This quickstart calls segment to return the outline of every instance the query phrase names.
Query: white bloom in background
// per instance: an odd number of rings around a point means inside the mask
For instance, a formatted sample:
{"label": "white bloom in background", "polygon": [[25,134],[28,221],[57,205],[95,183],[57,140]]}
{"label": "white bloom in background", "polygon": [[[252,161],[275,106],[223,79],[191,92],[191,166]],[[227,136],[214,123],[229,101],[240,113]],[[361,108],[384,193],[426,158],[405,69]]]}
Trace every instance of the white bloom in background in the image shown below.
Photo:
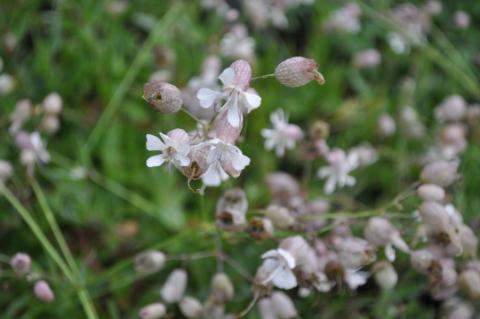
{"label": "white bloom in background", "polygon": [[357,269],[350,269],[346,268],[345,271],[345,281],[349,287],[350,289],[355,290],[360,286],[364,285],[367,281],[368,277],[370,276],[370,272],[361,271]]}
{"label": "white bloom in background", "polygon": [[50,156],[47,150],[46,149],[45,145],[41,138],[40,134],[38,132],[34,132],[30,134],[30,141],[32,148],[31,150],[35,156],[35,160],[41,163],[48,163],[50,160]]}
{"label": "white bloom in background", "polygon": [[359,161],[357,156],[355,153],[351,153],[347,156],[343,150],[339,149],[334,149],[325,157],[330,165],[320,168],[318,172],[318,176],[323,179],[327,179],[324,188],[325,193],[330,194],[335,190],[336,186],[340,188],[347,186],[353,186],[356,182],[355,178],[348,174],[359,166]]}
{"label": "white bloom in background", "polygon": [[272,113],[271,113],[270,117],[273,127],[272,129],[264,129],[260,132],[265,139],[265,149],[270,150],[275,149],[276,155],[280,157],[284,155],[286,149],[293,149],[297,141],[301,140],[303,137],[303,133],[301,129],[296,125],[290,124],[288,122],[288,117],[283,110],[279,109]]}
{"label": "white bloom in background", "polygon": [[240,127],[242,122],[244,113],[249,113],[260,106],[262,98],[251,89],[247,89],[250,79],[251,71],[250,67],[246,61],[237,61],[230,67],[226,69],[220,74],[219,78],[223,85],[222,93],[211,89],[205,88],[200,89],[197,93],[197,97],[200,101],[200,105],[204,108],[210,108],[218,101],[225,100],[221,108],[226,109],[228,122],[234,127]]}
{"label": "white bloom in background", "polygon": [[221,41],[220,46],[220,52],[222,56],[248,60],[251,61],[254,56],[255,44],[255,40],[248,36],[248,32],[246,27],[241,24],[235,24],[228,33],[226,33]]}
{"label": "white bloom in background", "polygon": [[10,93],[15,87],[15,79],[11,75],[4,73],[2,74],[0,74],[0,95],[6,95]]}
{"label": "white bloom in background", "polygon": [[205,172],[202,176],[203,183],[207,186],[218,186],[222,181],[227,180],[229,176],[238,177],[241,171],[250,164],[250,160],[247,156],[243,155],[240,149],[234,145],[223,143],[221,140],[215,139],[205,143],[210,149],[206,158],[207,168]]}
{"label": "white bloom in background", "polygon": [[351,33],[356,33],[361,30],[360,18],[361,14],[361,10],[359,6],[355,3],[351,2],[333,12],[329,17],[325,25],[326,30],[331,31],[337,31]]}
{"label": "white bloom in background", "polygon": [[146,135],[146,148],[150,151],[160,151],[161,154],[152,156],[147,159],[146,164],[149,167],[161,166],[165,162],[173,163],[173,164],[181,166],[186,166],[190,164],[190,159],[188,155],[190,151],[190,146],[188,143],[188,135],[183,129],[174,129],[167,134],[159,133],[161,138],[161,139],[156,136],[149,134]]}
{"label": "white bloom in background", "polygon": [[281,249],[274,249],[268,251],[261,256],[265,260],[262,265],[263,270],[268,274],[267,278],[263,281],[263,285],[271,281],[276,287],[283,289],[289,289],[294,288],[297,284],[297,280],[292,270],[296,265],[295,259],[288,251]]}

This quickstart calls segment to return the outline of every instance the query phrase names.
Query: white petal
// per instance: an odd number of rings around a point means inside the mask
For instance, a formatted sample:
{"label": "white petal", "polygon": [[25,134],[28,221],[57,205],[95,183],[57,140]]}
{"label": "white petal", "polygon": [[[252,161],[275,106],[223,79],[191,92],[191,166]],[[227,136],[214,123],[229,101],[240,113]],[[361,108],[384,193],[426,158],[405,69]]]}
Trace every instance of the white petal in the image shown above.
{"label": "white petal", "polygon": [[189,157],[184,155],[178,154],[177,153],[176,158],[181,166],[187,166],[189,165],[191,161]]}
{"label": "white petal", "polygon": [[263,259],[272,258],[277,258],[278,256],[278,251],[275,249],[273,249],[268,251],[263,254],[262,254],[261,258]]}
{"label": "white petal", "polygon": [[147,134],[146,137],[146,149],[151,151],[156,150],[163,150],[165,146],[163,142],[156,136],[149,134]]}
{"label": "white petal", "polygon": [[284,259],[286,262],[289,268],[291,269],[295,268],[296,262],[295,264],[295,259],[288,251],[279,248],[278,251],[279,255],[281,255]]}
{"label": "white petal", "polygon": [[227,86],[233,83],[235,77],[235,73],[233,69],[229,67],[230,68],[226,68],[219,76],[220,81],[221,81],[224,86]]}
{"label": "white petal", "polygon": [[327,194],[331,194],[333,193],[335,189],[336,179],[332,177],[331,177],[329,178],[328,178],[325,184],[324,188],[324,192]]}
{"label": "white petal", "polygon": [[212,106],[216,100],[221,99],[224,95],[220,92],[215,91],[207,88],[201,88],[197,93],[197,97],[200,103],[200,106],[204,108],[208,108]]}
{"label": "white petal", "polygon": [[277,287],[283,289],[289,289],[293,288],[297,286],[297,280],[293,272],[288,269],[284,269],[284,270],[278,272],[274,278],[272,279],[272,283]]}
{"label": "white petal", "polygon": [[238,105],[239,104],[235,103],[228,108],[227,119],[230,125],[231,125],[236,128],[240,126],[242,115],[238,107]]}
{"label": "white petal", "polygon": [[353,271],[349,270],[351,271],[347,271],[346,278],[345,278],[347,283],[350,288],[350,289],[354,290],[358,287],[366,283],[367,280],[369,276],[369,272],[357,271]]}
{"label": "white petal", "polygon": [[240,171],[250,164],[250,159],[246,156],[240,153],[239,153],[233,158],[232,159],[232,166],[233,166],[235,170]]}
{"label": "white petal", "polygon": [[249,107],[247,108],[249,112],[254,109],[259,107],[261,103],[261,97],[257,94],[253,93],[243,92],[243,96],[244,96]]}
{"label": "white petal", "polygon": [[395,250],[391,244],[387,244],[389,245],[386,245],[384,251],[385,251],[385,255],[390,262],[393,262],[395,260],[396,256],[396,254]]}
{"label": "white petal", "polygon": [[156,156],[152,156],[147,159],[146,164],[148,167],[152,167],[161,166],[165,161],[165,160],[162,155],[154,155]]}

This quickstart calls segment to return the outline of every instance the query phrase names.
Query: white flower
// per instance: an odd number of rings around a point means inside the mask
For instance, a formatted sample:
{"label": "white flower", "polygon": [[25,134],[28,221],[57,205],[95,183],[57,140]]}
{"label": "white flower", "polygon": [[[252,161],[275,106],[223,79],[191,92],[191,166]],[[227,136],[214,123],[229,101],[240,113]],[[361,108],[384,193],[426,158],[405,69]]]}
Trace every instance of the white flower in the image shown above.
{"label": "white flower", "polygon": [[253,59],[255,47],[255,40],[248,36],[248,31],[246,27],[242,24],[238,24],[233,26],[230,32],[226,33],[221,41],[220,46],[220,54],[226,57],[231,57],[249,60]]}
{"label": "white flower", "polygon": [[50,160],[50,156],[43,142],[39,133],[37,132],[33,132],[30,136],[30,138],[31,144],[33,148],[32,149],[35,155],[36,160],[42,163],[48,163]]}
{"label": "white flower", "polygon": [[355,153],[351,153],[347,156],[343,150],[339,149],[333,149],[327,156],[327,161],[329,162],[329,166],[323,167],[319,169],[318,174],[320,178],[327,178],[324,188],[325,193],[330,194],[334,191],[337,184],[339,188],[346,186],[353,186],[356,182],[355,178],[349,175],[350,172],[357,168],[359,164],[357,155]]}
{"label": "white flower", "polygon": [[288,116],[282,111],[284,110],[279,109],[271,114],[270,117],[273,127],[272,129],[264,129],[260,132],[265,139],[265,149],[270,150],[275,149],[276,155],[280,157],[284,155],[286,149],[293,149],[297,141],[303,138],[303,133],[299,127],[295,125],[288,123]]}
{"label": "white flower", "polygon": [[165,162],[173,163],[174,165],[187,166],[190,164],[190,159],[188,155],[190,151],[190,147],[188,143],[188,136],[186,132],[180,129],[175,129],[167,135],[159,132],[161,139],[153,135],[149,134],[146,135],[146,148],[150,151],[160,151],[161,154],[152,156],[147,159],[146,164],[149,167],[161,166]]}
{"label": "white flower", "polygon": [[205,88],[200,89],[197,93],[197,97],[200,101],[200,105],[204,108],[209,108],[214,105],[217,101],[226,100],[221,107],[226,109],[228,122],[234,127],[239,127],[243,118],[243,113],[248,113],[260,106],[261,101],[261,97],[252,90],[250,89],[245,89],[235,81],[236,74],[234,68],[229,67],[220,74],[219,78],[223,85],[223,91],[221,92],[215,91],[211,89]]}
{"label": "white flower", "polygon": [[361,271],[357,269],[347,269],[349,268],[345,269],[345,280],[348,285],[350,289],[355,290],[360,286],[364,285],[370,275],[370,273],[369,272]]}
{"label": "white flower", "polygon": [[[224,143],[218,139],[214,139],[205,143],[210,148],[206,157],[207,167],[206,171],[202,176],[203,183],[207,186],[218,186],[224,180],[228,179],[229,175],[233,177],[238,177],[240,173],[245,167],[249,165],[250,160],[247,156],[243,155],[240,149],[233,145]],[[202,144],[198,147],[204,147]]]}
{"label": "white flower", "polygon": [[262,265],[263,270],[268,274],[268,277],[264,280],[263,284],[270,282],[277,287],[283,289],[289,289],[294,288],[297,284],[297,280],[292,270],[296,265],[295,259],[288,251],[281,249],[274,249],[268,251],[262,255],[262,258],[265,259]]}

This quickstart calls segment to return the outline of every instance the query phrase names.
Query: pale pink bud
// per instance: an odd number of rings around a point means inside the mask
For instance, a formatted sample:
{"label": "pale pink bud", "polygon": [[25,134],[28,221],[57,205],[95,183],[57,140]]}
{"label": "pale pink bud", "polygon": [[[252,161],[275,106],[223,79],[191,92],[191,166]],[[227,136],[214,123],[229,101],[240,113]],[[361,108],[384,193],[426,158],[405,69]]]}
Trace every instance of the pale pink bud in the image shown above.
{"label": "pale pink bud", "polygon": [[11,258],[10,263],[11,266],[17,275],[24,275],[30,272],[31,266],[31,259],[29,255],[24,253],[17,253]]}
{"label": "pale pink bud", "polygon": [[441,13],[443,8],[442,4],[440,1],[434,0],[430,0],[426,3],[425,8],[426,12],[432,15],[437,15]]}
{"label": "pale pink bud", "polygon": [[370,218],[364,230],[364,236],[368,242],[376,246],[384,246],[390,243],[393,235],[398,233],[397,231],[386,218],[374,217]]}
{"label": "pale pink bud", "polygon": [[474,311],[472,306],[468,303],[463,301],[457,297],[453,297],[444,302],[440,310],[441,312],[441,319],[472,319],[474,315]]}
{"label": "pale pink bud", "polygon": [[201,317],[202,313],[203,306],[202,305],[198,300],[194,298],[189,296],[186,296],[182,298],[182,299],[179,303],[179,308],[183,315],[187,318],[197,318]]}
{"label": "pale pink bud", "polygon": [[57,115],[50,115],[46,114],[42,119],[40,125],[41,130],[49,134],[52,134],[58,131],[60,127],[60,121]]}
{"label": "pale pink bud", "polygon": [[376,66],[381,63],[381,56],[379,52],[375,49],[367,49],[358,53],[354,56],[354,65],[358,68],[365,68],[372,67]]}
{"label": "pale pink bud", "polygon": [[269,219],[271,220],[275,227],[279,228],[280,229],[287,229],[295,224],[295,219],[287,208],[275,205],[270,205],[265,211],[265,216]]}
{"label": "pale pink bud", "polygon": [[58,93],[54,92],[52,93],[51,93],[45,97],[42,104],[44,112],[49,114],[52,115],[57,115],[61,112],[63,105],[62,99]]}
{"label": "pale pink bud", "polygon": [[243,90],[246,90],[249,86],[251,78],[252,72],[250,64],[247,61],[243,60],[237,60],[233,63],[232,63],[230,67],[234,70],[235,76],[233,81],[233,85],[237,86]]}
{"label": "pale pink bud", "polygon": [[4,182],[13,175],[13,168],[10,162],[4,160],[0,160],[0,183],[2,183]]}
{"label": "pale pink bud", "polygon": [[309,59],[302,57],[297,56],[285,60],[278,65],[275,70],[275,75],[278,81],[282,84],[289,87],[297,87],[302,86],[308,83],[313,80],[317,81],[321,85],[325,84],[325,80],[323,76],[318,70],[318,65],[313,59]]}
{"label": "pale pink bud", "polygon": [[396,130],[396,125],[395,121],[390,115],[386,114],[382,114],[378,120],[377,127],[378,134],[382,136],[390,136],[394,134]]}
{"label": "pale pink bud", "polygon": [[160,293],[163,299],[167,303],[174,303],[179,302],[182,298],[184,294],[186,288],[187,282],[187,274],[185,270],[181,269],[177,269],[172,271],[161,289]]}
{"label": "pale pink bud", "polygon": [[467,104],[462,96],[456,95],[451,95],[444,99],[440,105],[436,107],[435,111],[435,115],[437,119],[444,122],[451,121],[458,121],[464,118],[466,114],[467,110]]}
{"label": "pale pink bud", "polygon": [[15,135],[15,145],[21,150],[31,150],[33,149],[33,145],[31,139],[30,134],[22,131]]}
{"label": "pale pink bud", "polygon": [[472,270],[466,270],[461,273],[460,274],[458,278],[458,283],[461,290],[467,294],[470,298],[475,299],[480,299],[480,274]]}
{"label": "pale pink bud", "polygon": [[148,251],[141,253],[135,257],[135,270],[139,273],[153,273],[158,271],[162,269],[165,264],[166,258],[165,254],[159,251]]}
{"label": "pale pink bud", "polygon": [[175,86],[171,84],[163,82],[149,82],[145,84],[143,97],[150,105],[153,109],[161,113],[166,114],[176,113],[181,109],[182,105],[182,99],[180,90]]}
{"label": "pale pink bud", "polygon": [[235,188],[225,192],[222,196],[217,203],[215,217],[216,215],[217,225],[227,230],[235,230],[245,225],[246,223],[246,214],[248,207],[248,203],[245,192],[239,188]]}
{"label": "pale pink bud", "polygon": [[340,240],[336,245],[338,253],[339,258],[342,265],[347,268],[355,269],[373,262],[376,258],[374,249],[371,244],[364,240],[359,238],[349,237]]}
{"label": "pale pink bud", "polygon": [[166,308],[164,304],[160,303],[152,303],[140,309],[139,313],[139,317],[142,319],[158,319],[163,318],[166,314]]}
{"label": "pale pink bud", "polygon": [[454,182],[457,178],[457,164],[445,161],[439,161],[433,162],[426,165],[423,169],[421,173],[421,179],[423,182],[435,184],[439,186],[444,187],[448,186]]}
{"label": "pale pink bud", "polygon": [[278,319],[277,314],[276,316],[275,310],[273,306],[271,298],[262,298],[258,303],[258,307],[261,319]]}
{"label": "pale pink bud", "polygon": [[445,190],[441,187],[437,185],[433,184],[422,184],[417,190],[418,195],[420,196],[423,201],[426,201],[441,202],[444,200],[445,196]]}
{"label": "pale pink bud", "polygon": [[272,306],[279,319],[289,319],[297,317],[297,311],[293,302],[289,296],[285,292],[276,291],[272,293],[271,300]]}
{"label": "pale pink bud", "polygon": [[469,14],[464,11],[458,10],[460,11],[456,11],[454,15],[454,20],[455,24],[458,28],[465,29],[469,27],[470,25],[471,19]]}
{"label": "pale pink bud", "polygon": [[443,230],[450,225],[450,220],[449,215],[447,211],[444,206],[438,203],[434,202],[423,202],[419,208],[420,215],[423,222],[431,226],[436,230]]}
{"label": "pale pink bud", "polygon": [[427,250],[423,249],[421,250],[417,250],[412,252],[410,256],[410,262],[413,268],[419,272],[427,275],[432,268],[432,264],[435,262],[435,258],[431,252]]}
{"label": "pale pink bud", "polygon": [[478,239],[472,229],[466,225],[463,224],[459,226],[459,233],[461,244],[463,251],[464,255],[471,257],[475,257],[476,255],[478,244]]}
{"label": "pale pink bud", "polygon": [[273,173],[267,176],[266,181],[267,186],[269,190],[273,197],[282,201],[288,201],[290,197],[296,196],[300,194],[300,186],[298,182],[290,175],[286,173],[280,172],[276,172],[278,173]]}
{"label": "pale pink bud", "polygon": [[398,275],[391,263],[385,261],[381,261],[374,264],[373,268],[375,281],[380,288],[387,290],[393,289],[396,285],[398,281]]}
{"label": "pale pink bud", "polygon": [[232,282],[228,276],[224,273],[216,273],[212,279],[211,286],[211,290],[212,296],[216,302],[220,303],[224,303],[229,300],[231,300],[234,296],[234,287]]}
{"label": "pale pink bud", "polygon": [[35,282],[33,290],[36,297],[40,300],[44,302],[49,303],[53,302],[55,298],[54,294],[47,282],[43,280],[42,280]]}
{"label": "pale pink bud", "polygon": [[13,76],[10,75],[5,73],[1,73],[3,74],[0,74],[0,96],[3,95],[9,94],[15,88],[16,82]]}

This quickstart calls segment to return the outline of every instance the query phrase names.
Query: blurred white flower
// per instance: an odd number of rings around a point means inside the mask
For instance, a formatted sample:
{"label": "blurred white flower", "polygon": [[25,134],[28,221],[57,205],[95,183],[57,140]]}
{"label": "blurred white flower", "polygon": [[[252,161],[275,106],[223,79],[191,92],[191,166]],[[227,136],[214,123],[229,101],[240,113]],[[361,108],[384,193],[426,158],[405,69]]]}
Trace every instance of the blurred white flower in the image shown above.
{"label": "blurred white flower", "polygon": [[253,60],[254,54],[255,44],[255,40],[248,36],[248,32],[246,27],[241,24],[235,24],[228,33],[226,33],[221,41],[220,46],[220,52],[222,56],[248,60],[250,61]]}
{"label": "blurred white flower", "polygon": [[[243,118],[243,113],[248,113],[260,106],[261,101],[261,97],[248,87],[251,72],[250,67],[246,61],[237,61],[230,67],[226,69],[220,74],[219,78],[223,85],[223,91],[219,92],[208,88],[202,88],[197,93],[197,97],[200,101],[200,105],[204,108],[211,108],[218,100],[226,100],[221,107],[227,109],[227,117],[229,124],[234,127],[238,127],[241,125]],[[244,75],[248,73],[248,77]],[[237,70],[234,69],[236,65]]]}
{"label": "blurred white flower", "polygon": [[165,162],[169,162],[181,166],[186,166],[190,164],[190,159],[188,156],[190,149],[188,142],[188,135],[183,129],[174,129],[166,135],[160,132],[161,139],[153,135],[149,134],[146,135],[146,148],[150,151],[160,151],[161,154],[152,156],[147,159],[146,164],[149,167],[161,166]]}
{"label": "blurred white flower", "polygon": [[0,95],[6,95],[10,93],[15,87],[15,79],[11,75],[4,73],[2,74],[0,74]]}
{"label": "blurred white flower", "polygon": [[356,33],[361,30],[360,18],[361,14],[361,10],[359,6],[355,3],[351,2],[333,12],[329,17],[325,25],[326,31],[337,31],[351,33]]}
{"label": "blurred white flower", "polygon": [[355,153],[351,153],[347,156],[343,150],[339,149],[335,149],[325,156],[329,165],[321,168],[318,171],[318,178],[327,179],[324,188],[325,193],[332,194],[337,186],[340,188],[347,186],[353,186],[356,182],[355,178],[348,174],[359,166],[359,161],[357,156]]}
{"label": "blurred white flower", "polygon": [[301,140],[303,137],[303,133],[300,127],[288,123],[288,117],[283,110],[279,109],[272,113],[271,113],[270,117],[273,127],[272,129],[264,129],[260,132],[265,139],[265,149],[270,150],[275,149],[276,155],[280,157],[284,155],[286,149],[293,149],[297,141]]}
{"label": "blurred white flower", "polygon": [[262,258],[265,259],[262,265],[263,270],[269,275],[263,282],[264,284],[271,282],[277,287],[283,289],[289,289],[294,288],[297,284],[297,280],[292,270],[296,265],[295,259],[288,251],[281,249],[274,249],[268,251],[262,255]]}

